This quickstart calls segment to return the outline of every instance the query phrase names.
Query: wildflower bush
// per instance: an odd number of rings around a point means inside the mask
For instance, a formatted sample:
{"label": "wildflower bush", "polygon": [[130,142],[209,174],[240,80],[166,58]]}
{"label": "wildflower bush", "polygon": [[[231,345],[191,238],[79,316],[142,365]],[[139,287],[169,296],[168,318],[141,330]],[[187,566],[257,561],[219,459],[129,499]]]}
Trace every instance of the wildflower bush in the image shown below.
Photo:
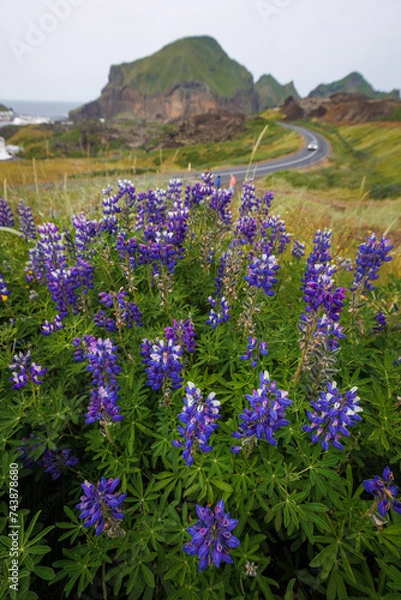
{"label": "wildflower bush", "polygon": [[[401,594],[401,499],[397,485],[401,483],[401,403],[400,280],[390,276],[385,286],[378,281],[382,264],[391,260],[393,248],[389,240],[370,233],[353,257],[338,257],[330,230],[318,231],[314,239],[292,240],[282,219],[274,214],[273,194],[257,196],[252,181],[245,182],[239,208],[233,205],[232,191],[216,188],[210,173],[186,189],[175,179],[166,190],[137,192],[129,180],[103,191],[103,218],[93,221],[84,214],[73,215],[72,223],[41,223],[23,202],[14,211],[0,199],[0,311],[1,378],[0,431],[2,473],[0,534],[0,598],[30,599],[52,597],[192,600],[258,598],[291,600],[361,598],[396,600]],[[10,533],[18,522],[19,544],[15,554]],[[18,564],[18,587],[10,588],[12,568]],[[12,516],[10,507],[18,507],[18,517]]]}

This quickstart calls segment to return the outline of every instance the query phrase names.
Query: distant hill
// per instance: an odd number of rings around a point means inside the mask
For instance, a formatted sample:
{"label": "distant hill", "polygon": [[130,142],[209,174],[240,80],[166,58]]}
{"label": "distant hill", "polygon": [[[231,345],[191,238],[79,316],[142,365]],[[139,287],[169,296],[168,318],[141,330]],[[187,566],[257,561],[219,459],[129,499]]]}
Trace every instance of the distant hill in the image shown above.
{"label": "distant hill", "polygon": [[261,76],[260,79],[256,82],[255,87],[258,99],[259,109],[260,111],[279,106],[289,97],[291,96],[296,100],[300,98],[300,97],[294,85],[293,81],[283,85],[278,82],[271,74]]}
{"label": "distant hill", "polygon": [[333,94],[340,93],[362,94],[370,98],[377,99],[387,99],[400,100],[400,91],[395,89],[390,92],[385,92],[375,91],[373,87],[369,84],[361,74],[357,72],[352,72],[341,80],[333,82],[329,84],[321,84],[309,93],[309,97],[327,97]]}
{"label": "distant hill", "polygon": [[252,113],[258,111],[257,99],[252,76],[248,70],[227,55],[215,39],[207,36],[200,36],[181,39],[166,46],[151,56],[129,63],[111,66],[108,82],[101,94],[100,98],[70,113],[73,118],[102,117],[108,119],[130,119],[134,118],[166,122],[218,110],[234,112]]}

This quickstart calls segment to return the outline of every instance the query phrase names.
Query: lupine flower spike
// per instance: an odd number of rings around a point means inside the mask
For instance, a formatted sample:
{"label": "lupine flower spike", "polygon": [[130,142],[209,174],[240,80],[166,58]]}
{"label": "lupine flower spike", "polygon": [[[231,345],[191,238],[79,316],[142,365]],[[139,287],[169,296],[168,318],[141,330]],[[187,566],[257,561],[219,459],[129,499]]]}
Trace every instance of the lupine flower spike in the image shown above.
{"label": "lupine flower spike", "polygon": [[216,504],[214,512],[209,506],[203,507],[197,504],[196,509],[199,520],[196,524],[186,529],[192,536],[191,541],[184,545],[183,551],[190,555],[199,557],[199,571],[203,571],[208,567],[214,566],[218,568],[222,562],[232,564],[233,561],[230,555],[230,549],[238,547],[240,542],[231,532],[238,525],[238,520],[230,518],[230,513],[224,513],[224,501],[222,500]]}
{"label": "lupine flower spike", "polygon": [[81,498],[81,503],[76,506],[81,510],[80,518],[84,520],[84,527],[88,527],[95,526],[95,535],[99,536],[104,530],[109,537],[121,537],[126,534],[120,525],[120,521],[125,518],[120,506],[126,498],[126,494],[115,493],[115,490],[120,483],[120,479],[109,479],[103,478],[95,485],[86,480],[81,486],[85,494]]}

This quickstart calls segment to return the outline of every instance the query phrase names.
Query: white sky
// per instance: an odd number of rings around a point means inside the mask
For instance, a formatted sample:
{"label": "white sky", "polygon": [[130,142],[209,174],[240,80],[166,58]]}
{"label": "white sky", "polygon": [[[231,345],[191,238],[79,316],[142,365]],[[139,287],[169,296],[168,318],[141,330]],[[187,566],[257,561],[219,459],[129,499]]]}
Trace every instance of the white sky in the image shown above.
{"label": "white sky", "polygon": [[[318,85],[338,79],[355,70],[361,72],[376,89],[388,91],[393,88],[401,88],[401,0],[201,0],[69,0],[0,0],[0,97],[4,99],[86,101],[98,97],[102,87],[106,84],[110,65],[131,61],[150,54],[178,38],[193,35],[212,35],[229,55],[249,69],[256,79],[263,73],[271,73],[283,84],[293,79],[302,96]],[[65,6],[61,16],[55,17],[49,7],[58,3]]]}

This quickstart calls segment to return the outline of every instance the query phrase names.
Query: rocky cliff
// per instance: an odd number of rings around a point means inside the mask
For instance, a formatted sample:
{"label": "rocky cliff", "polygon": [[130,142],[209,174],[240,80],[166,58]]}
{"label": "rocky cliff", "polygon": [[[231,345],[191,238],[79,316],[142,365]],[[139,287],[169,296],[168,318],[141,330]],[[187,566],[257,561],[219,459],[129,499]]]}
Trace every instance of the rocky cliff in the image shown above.
{"label": "rocky cliff", "polygon": [[287,84],[281,85],[271,74],[261,76],[259,80],[256,82],[255,87],[258,99],[259,109],[260,111],[279,106],[290,96],[297,100],[300,97],[292,81]]}
{"label": "rocky cliff", "polygon": [[385,99],[400,100],[400,90],[395,89],[390,92],[384,92],[376,91],[365,79],[359,72],[353,72],[342,79],[328,84],[321,84],[311,91],[309,95],[311,97],[328,97],[334,94],[340,93],[353,94],[362,94],[373,99]]}
{"label": "rocky cliff", "polygon": [[167,46],[155,54],[140,60],[111,67],[108,83],[102,91],[100,98],[70,113],[73,118],[79,120],[92,117],[110,119],[134,119],[164,122],[187,119],[197,115],[216,111],[241,112],[249,114],[258,111],[258,103],[251,73],[238,63],[230,58],[213,38],[202,36],[182,39]]}
{"label": "rocky cliff", "polygon": [[325,121],[333,123],[358,123],[382,120],[400,120],[401,116],[401,102],[389,99],[379,100],[372,99],[360,94],[349,94],[337,93],[328,98],[324,97],[310,97],[298,100],[292,98],[288,98],[281,108],[281,112],[285,115],[286,120],[298,120],[306,118],[319,118]]}

